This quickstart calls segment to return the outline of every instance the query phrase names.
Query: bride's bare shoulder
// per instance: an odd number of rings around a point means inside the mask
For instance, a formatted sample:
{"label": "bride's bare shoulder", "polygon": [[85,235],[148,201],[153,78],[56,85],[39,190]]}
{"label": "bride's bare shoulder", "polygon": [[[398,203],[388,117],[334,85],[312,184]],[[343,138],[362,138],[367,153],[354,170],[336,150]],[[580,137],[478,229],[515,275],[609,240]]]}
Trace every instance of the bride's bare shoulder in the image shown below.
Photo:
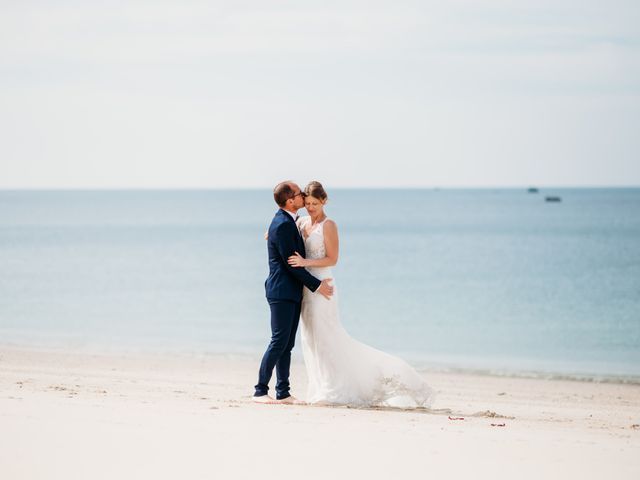
{"label": "bride's bare shoulder", "polygon": [[337,232],[337,226],[336,222],[331,219],[326,219],[324,223],[324,227],[325,231],[333,231]]}

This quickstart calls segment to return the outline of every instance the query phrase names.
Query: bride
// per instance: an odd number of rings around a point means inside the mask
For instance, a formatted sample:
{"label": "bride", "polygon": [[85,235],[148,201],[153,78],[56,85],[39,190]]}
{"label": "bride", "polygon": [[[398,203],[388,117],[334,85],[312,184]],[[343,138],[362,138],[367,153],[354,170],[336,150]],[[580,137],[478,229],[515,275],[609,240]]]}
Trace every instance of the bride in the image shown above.
{"label": "bride", "polygon": [[[338,290],[334,283],[334,295],[329,299],[314,293],[305,287],[303,292],[301,337],[304,359],[309,381],[307,396],[307,403],[371,407],[375,406],[407,408],[428,407],[433,399],[433,391],[418,373],[403,360],[368,346],[351,338],[340,322],[338,308]],[[338,231],[335,222],[327,218],[323,209],[328,197],[320,182],[309,182],[304,191],[306,211],[310,214],[297,220],[298,228],[304,240],[307,259],[297,253],[287,259],[290,266],[305,268],[318,279],[335,278],[330,268],[337,264],[339,247]]]}

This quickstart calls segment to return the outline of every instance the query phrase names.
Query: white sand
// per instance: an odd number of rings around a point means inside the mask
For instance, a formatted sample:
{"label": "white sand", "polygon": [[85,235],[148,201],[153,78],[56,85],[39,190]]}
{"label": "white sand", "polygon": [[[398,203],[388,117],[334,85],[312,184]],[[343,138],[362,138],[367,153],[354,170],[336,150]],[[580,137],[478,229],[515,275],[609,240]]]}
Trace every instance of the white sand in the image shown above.
{"label": "white sand", "polygon": [[[0,350],[0,479],[204,479],[233,478],[261,479],[408,478],[485,478],[640,479],[640,428],[632,426],[640,423],[640,386],[434,373],[425,375],[439,393],[432,413],[301,406],[272,406],[252,404],[250,397],[258,368],[258,359],[203,356],[132,354],[103,354],[2,346]],[[303,365],[294,365],[292,373],[293,394],[304,397],[305,377]],[[496,418],[473,414],[487,410],[509,418]],[[448,416],[462,416],[465,420],[450,420]]]}

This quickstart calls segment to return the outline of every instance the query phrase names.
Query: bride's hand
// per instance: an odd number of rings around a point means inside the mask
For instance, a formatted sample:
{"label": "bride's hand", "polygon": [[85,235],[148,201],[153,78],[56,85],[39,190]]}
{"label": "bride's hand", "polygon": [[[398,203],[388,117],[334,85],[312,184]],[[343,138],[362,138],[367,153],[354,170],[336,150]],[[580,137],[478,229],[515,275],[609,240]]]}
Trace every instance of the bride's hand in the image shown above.
{"label": "bride's hand", "polygon": [[288,264],[294,267],[305,267],[306,265],[306,259],[301,256],[298,252],[295,252],[295,254],[289,257],[288,260]]}

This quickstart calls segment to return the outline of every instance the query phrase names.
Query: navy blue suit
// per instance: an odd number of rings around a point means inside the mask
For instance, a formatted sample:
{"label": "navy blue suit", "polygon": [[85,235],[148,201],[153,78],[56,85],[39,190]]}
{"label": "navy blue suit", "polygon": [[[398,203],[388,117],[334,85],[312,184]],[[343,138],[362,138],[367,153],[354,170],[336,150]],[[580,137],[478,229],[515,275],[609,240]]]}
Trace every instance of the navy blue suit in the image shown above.
{"label": "navy blue suit", "polygon": [[272,337],[261,363],[258,383],[255,387],[255,397],[268,394],[268,385],[275,366],[277,375],[276,398],[280,400],[289,396],[289,377],[291,354],[299,322],[303,288],[305,286],[315,292],[322,282],[303,268],[290,266],[287,262],[288,257],[297,252],[304,257],[306,254],[303,240],[292,217],[286,211],[279,209],[272,220],[268,233],[268,247],[269,275],[265,283],[266,296],[271,310],[271,323]]}

